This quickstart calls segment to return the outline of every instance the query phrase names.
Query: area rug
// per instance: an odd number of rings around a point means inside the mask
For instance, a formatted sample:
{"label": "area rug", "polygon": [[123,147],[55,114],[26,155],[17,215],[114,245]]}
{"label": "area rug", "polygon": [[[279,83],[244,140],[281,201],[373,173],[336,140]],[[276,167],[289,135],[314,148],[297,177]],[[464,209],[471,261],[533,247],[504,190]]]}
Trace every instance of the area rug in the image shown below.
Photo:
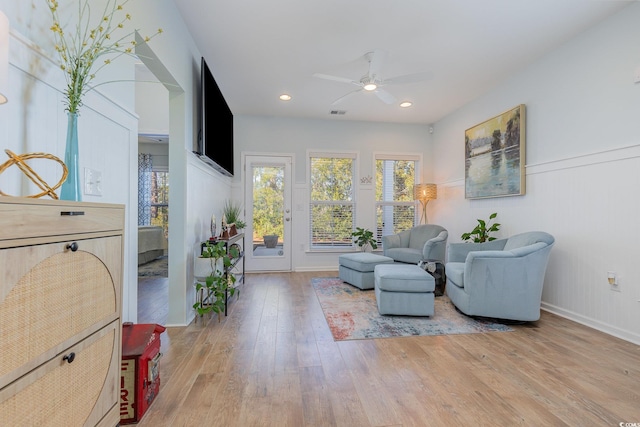
{"label": "area rug", "polygon": [[163,256],[142,265],[138,265],[138,277],[168,277],[168,256]]}
{"label": "area rug", "polygon": [[315,291],[335,341],[348,340],[382,338],[406,336],[417,336],[503,332],[514,331],[510,327],[487,320],[479,320],[468,317],[456,310],[454,306],[446,295],[435,298],[435,313],[432,317],[384,316],[378,313],[374,290],[363,291],[343,282],[337,278],[312,278],[311,283]]}

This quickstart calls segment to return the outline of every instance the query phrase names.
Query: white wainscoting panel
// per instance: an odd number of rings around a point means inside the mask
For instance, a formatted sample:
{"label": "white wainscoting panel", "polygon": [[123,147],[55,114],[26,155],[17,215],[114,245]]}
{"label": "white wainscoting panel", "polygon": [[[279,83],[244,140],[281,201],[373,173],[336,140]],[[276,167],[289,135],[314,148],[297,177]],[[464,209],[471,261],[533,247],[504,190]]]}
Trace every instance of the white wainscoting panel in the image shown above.
{"label": "white wainscoting panel", "polygon": [[[449,242],[460,242],[460,235],[474,227],[478,218],[487,219],[490,213],[498,211],[498,220],[502,225],[498,238],[530,230],[544,230],[555,236],[556,243],[551,253],[542,297],[544,309],[632,342],[640,343],[640,270],[638,264],[640,233],[640,190],[640,144],[527,167],[527,192],[525,196],[472,200],[464,200],[464,179],[440,184],[439,199],[433,202],[432,222],[445,226],[450,232]],[[607,271],[615,271],[618,275],[620,292],[612,291],[607,281]]]}

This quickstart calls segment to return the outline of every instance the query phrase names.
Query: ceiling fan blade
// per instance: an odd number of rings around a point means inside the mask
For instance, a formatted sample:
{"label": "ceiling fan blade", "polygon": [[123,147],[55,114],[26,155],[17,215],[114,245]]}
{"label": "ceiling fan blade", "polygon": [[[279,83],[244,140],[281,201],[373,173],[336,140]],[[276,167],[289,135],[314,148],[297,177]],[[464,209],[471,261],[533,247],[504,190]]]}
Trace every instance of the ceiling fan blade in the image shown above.
{"label": "ceiling fan blade", "polygon": [[380,89],[377,89],[377,90],[373,92],[375,93],[377,97],[387,104],[393,104],[396,102],[396,98],[388,92],[384,90]]}
{"label": "ceiling fan blade", "polygon": [[343,96],[337,99],[330,104],[332,105],[336,105],[342,102],[346,99],[363,90],[362,88],[361,88],[354,91],[350,92]]}
{"label": "ceiling fan blade", "polygon": [[368,76],[370,80],[374,80],[377,76],[379,78],[382,65],[387,54],[381,49],[377,49],[370,53],[369,61],[370,63]]}
{"label": "ceiling fan blade", "polygon": [[431,79],[433,76],[433,72],[427,71],[428,72],[423,72],[405,75],[399,76],[384,80],[383,84],[403,84],[410,83],[419,82]]}
{"label": "ceiling fan blade", "polygon": [[357,82],[352,79],[343,77],[329,75],[318,73],[314,73],[313,77],[334,81],[345,83],[353,84],[357,85],[361,85],[361,83]]}

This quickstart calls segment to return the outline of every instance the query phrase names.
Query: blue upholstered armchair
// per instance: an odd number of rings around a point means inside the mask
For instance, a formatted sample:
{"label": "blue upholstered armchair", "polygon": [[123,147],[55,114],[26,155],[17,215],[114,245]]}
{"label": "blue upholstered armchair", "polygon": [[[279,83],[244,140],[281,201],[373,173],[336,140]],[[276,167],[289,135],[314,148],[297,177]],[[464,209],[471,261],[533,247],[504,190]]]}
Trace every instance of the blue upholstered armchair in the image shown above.
{"label": "blue upholstered armchair", "polygon": [[439,225],[429,224],[423,224],[396,234],[382,237],[383,251],[384,255],[393,259],[397,262],[409,263],[416,264],[420,261],[428,259],[444,261],[448,236],[448,231]]}
{"label": "blue upholstered armchair", "polygon": [[460,243],[450,244],[446,269],[447,282],[446,293],[457,308],[467,315],[524,321],[537,321],[540,317],[540,304],[544,278],[550,252],[555,240],[550,234],[543,232],[527,232],[504,239],[481,243]]}

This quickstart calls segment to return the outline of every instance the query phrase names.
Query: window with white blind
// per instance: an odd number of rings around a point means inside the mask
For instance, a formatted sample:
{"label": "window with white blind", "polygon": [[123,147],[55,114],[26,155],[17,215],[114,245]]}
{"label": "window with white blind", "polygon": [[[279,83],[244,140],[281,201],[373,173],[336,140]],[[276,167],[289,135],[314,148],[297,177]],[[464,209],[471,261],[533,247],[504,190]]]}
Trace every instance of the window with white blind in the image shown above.
{"label": "window with white blind", "polygon": [[377,230],[376,237],[379,245],[383,236],[393,234],[412,228],[416,222],[415,202],[413,196],[413,188],[419,169],[419,156],[407,155],[376,155],[376,218]]}
{"label": "window with white blind", "polygon": [[354,182],[356,154],[352,153],[310,153],[309,158],[310,171],[310,246],[312,250],[319,249],[329,249],[339,247],[349,247],[353,246],[351,234],[354,226],[355,209]]}

